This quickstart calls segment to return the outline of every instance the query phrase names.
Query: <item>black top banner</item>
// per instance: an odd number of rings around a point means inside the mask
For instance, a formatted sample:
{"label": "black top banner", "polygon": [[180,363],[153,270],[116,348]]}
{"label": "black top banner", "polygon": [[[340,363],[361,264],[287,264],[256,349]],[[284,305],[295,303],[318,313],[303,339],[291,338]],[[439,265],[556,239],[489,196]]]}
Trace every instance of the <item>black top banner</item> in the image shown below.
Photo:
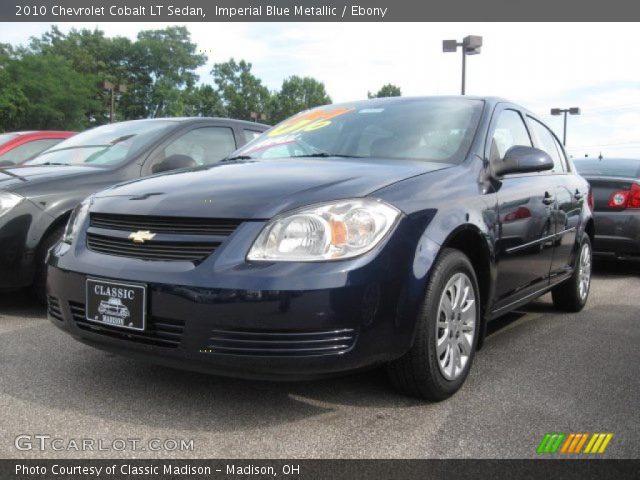
{"label": "black top banner", "polygon": [[1,0],[0,5],[0,22],[149,22],[166,21],[179,23],[188,22],[370,22],[490,21],[640,21],[640,2],[625,0],[534,0],[348,0],[128,0]]}

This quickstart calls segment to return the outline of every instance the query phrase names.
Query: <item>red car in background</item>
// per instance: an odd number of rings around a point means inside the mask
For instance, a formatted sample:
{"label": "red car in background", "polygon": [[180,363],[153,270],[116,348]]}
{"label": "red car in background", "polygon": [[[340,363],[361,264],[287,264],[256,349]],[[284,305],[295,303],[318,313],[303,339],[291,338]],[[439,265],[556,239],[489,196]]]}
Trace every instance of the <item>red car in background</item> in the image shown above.
{"label": "red car in background", "polygon": [[65,139],[74,135],[78,132],[64,131],[24,131],[20,132],[12,132],[0,133],[0,168],[17,165],[22,163],[34,157],[40,153]]}

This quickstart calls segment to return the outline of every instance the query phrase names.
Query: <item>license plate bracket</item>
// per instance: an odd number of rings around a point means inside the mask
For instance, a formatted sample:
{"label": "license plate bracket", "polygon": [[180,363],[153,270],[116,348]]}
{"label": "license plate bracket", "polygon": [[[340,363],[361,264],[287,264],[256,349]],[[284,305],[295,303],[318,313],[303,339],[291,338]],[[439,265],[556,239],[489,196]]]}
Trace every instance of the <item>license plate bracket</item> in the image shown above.
{"label": "license plate bracket", "polygon": [[147,286],[143,284],[134,284],[108,280],[92,279],[86,279],[86,320],[91,322],[121,329],[143,331],[146,327],[146,306]]}

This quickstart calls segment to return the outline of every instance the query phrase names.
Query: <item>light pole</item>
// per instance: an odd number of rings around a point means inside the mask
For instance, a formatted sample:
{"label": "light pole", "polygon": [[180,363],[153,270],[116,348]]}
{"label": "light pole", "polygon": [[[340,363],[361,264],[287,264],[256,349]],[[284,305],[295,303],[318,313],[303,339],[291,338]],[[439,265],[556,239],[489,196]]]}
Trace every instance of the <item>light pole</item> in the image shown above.
{"label": "light pole", "polygon": [[580,108],[576,107],[573,107],[565,109],[557,108],[552,108],[550,112],[554,116],[558,116],[562,114],[564,115],[563,136],[563,145],[567,146],[566,145],[567,127],[567,114],[574,115],[580,115]]}
{"label": "light pole", "polygon": [[109,122],[113,124],[115,112],[115,93],[126,93],[127,88],[126,84],[114,84],[111,82],[105,80],[105,81],[99,83],[98,87],[110,94]]}
{"label": "light pole", "polygon": [[461,47],[462,55],[462,71],[461,90],[461,94],[465,96],[466,72],[466,56],[478,54],[480,53],[483,41],[482,36],[471,35],[465,37],[461,43],[456,40],[443,40],[443,52],[447,53],[452,52],[456,52],[458,47]]}
{"label": "light pole", "polygon": [[252,112],[254,111],[250,112],[250,117],[252,121],[256,123],[259,121],[265,121],[266,119],[266,114],[262,112]]}

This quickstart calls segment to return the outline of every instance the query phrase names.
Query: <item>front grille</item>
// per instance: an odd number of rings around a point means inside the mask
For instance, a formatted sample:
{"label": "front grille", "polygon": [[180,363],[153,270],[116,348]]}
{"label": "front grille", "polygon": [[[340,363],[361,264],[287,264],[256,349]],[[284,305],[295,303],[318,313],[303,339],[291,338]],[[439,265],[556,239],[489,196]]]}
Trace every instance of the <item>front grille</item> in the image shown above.
{"label": "front grille", "polygon": [[53,318],[59,321],[64,321],[59,301],[56,297],[48,296],[47,299],[47,310],[49,315]]}
{"label": "front grille", "polygon": [[88,232],[87,239],[87,245],[90,250],[98,253],[147,260],[182,261],[200,262],[213,253],[220,244],[219,242],[184,242],[148,241],[144,243],[137,244],[128,239],[103,235]]}
{"label": "front grille", "polygon": [[85,304],[74,302],[69,302],[70,309],[74,320],[77,326],[81,329],[113,338],[144,344],[170,348],[177,348],[180,344],[185,326],[184,321],[146,316],[146,329],[143,331],[124,330],[119,328],[88,321],[85,314]]}
{"label": "front grille", "polygon": [[258,331],[214,329],[204,352],[223,354],[253,356],[314,356],[345,353],[353,347],[356,339],[356,331],[352,329],[341,329],[322,331]]}
{"label": "front grille", "polygon": [[228,219],[186,218],[176,217],[148,216],[93,213],[91,213],[90,218],[90,226],[103,229],[127,231],[149,230],[155,233],[186,235],[230,236],[242,222],[242,220]]}

